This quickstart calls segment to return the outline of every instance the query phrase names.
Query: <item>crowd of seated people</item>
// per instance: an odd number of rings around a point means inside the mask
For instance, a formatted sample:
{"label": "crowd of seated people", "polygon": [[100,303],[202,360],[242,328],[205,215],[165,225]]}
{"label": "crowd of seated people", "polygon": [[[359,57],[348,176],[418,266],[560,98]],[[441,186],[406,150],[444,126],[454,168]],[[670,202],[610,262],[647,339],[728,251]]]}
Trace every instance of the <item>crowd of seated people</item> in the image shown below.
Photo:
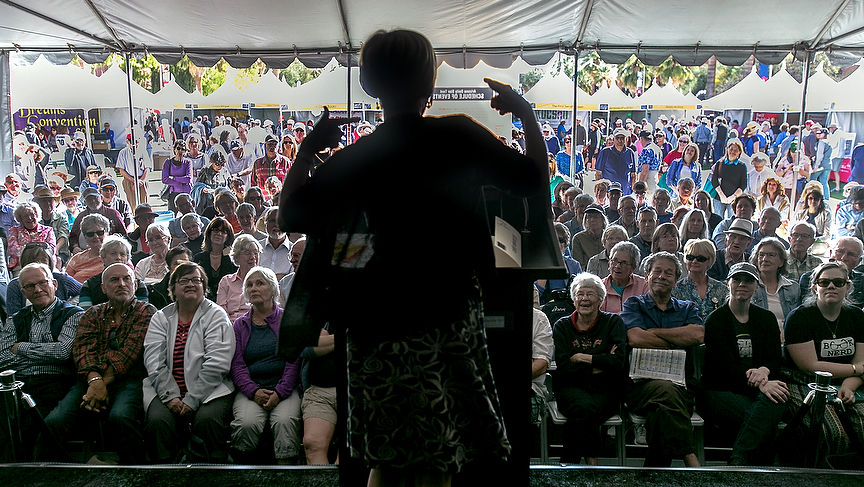
{"label": "crowd of seated people", "polygon": [[[333,334],[323,327],[317,346],[306,348],[297,362],[287,362],[276,353],[282,309],[307,243],[303,235],[285,234],[278,226],[278,195],[298,142],[289,129],[279,149],[270,138],[259,147],[241,138],[230,142],[227,161],[194,126],[173,145],[174,153],[161,170],[171,214],[162,219],[147,203],[130,208],[107,169],[82,158],[71,187],[38,186],[22,192],[20,177],[10,173],[2,187],[0,293],[5,300],[0,346],[0,369],[14,369],[37,404],[38,414],[25,414],[26,443],[13,454],[5,431],[0,432],[4,460],[70,461],[69,441],[101,420],[120,463],[228,462],[325,464],[337,461],[330,448],[336,434],[338,366]],[[537,281],[538,305],[550,313],[535,312],[535,346],[531,375],[539,391],[548,365],[555,361],[554,393],[567,420],[564,461],[596,464],[603,435],[600,425],[623,407],[645,418],[646,466],[668,466],[675,457],[689,466],[698,466],[690,419],[695,410],[718,427],[735,432],[731,463],[746,465],[773,465],[778,424],[795,416],[816,370],[830,371],[845,409],[829,404],[822,427],[830,453],[842,452],[863,441],[861,428],[847,429],[846,417],[861,425],[864,409],[854,398],[864,372],[864,338],[858,328],[864,303],[864,275],[859,268],[863,253],[864,188],[853,188],[835,212],[825,201],[820,181],[801,184],[803,190],[793,203],[781,178],[767,177],[754,195],[739,178],[743,144],[721,142],[719,174],[702,175],[698,167],[701,148],[678,134],[682,152],[644,175],[662,178],[674,166],[666,189],[640,181],[600,180],[592,195],[559,178],[551,189],[555,235],[570,278]],[[627,361],[633,350],[682,349],[695,360],[704,353],[703,373],[684,386],[663,380],[629,380]],[[653,143],[640,132],[639,147],[630,138],[606,148],[634,152]],[[818,237],[831,244],[827,259],[813,253]],[[716,200],[701,184],[712,177],[720,191]],[[602,156],[598,164],[608,173],[609,156]]]}
{"label": "crowd of seated people", "polygon": [[[672,169],[690,163],[691,173],[667,185],[678,192],[669,202],[669,191],[661,188],[647,194],[641,181],[626,180],[630,190],[616,200],[617,221],[608,224],[592,215],[593,201],[567,221],[568,212],[558,219],[566,228],[585,228],[571,240],[571,254],[587,261],[584,274],[570,273],[569,303],[544,306],[554,337],[553,395],[559,412],[567,418],[562,462],[597,464],[601,425],[613,415],[625,412],[644,418],[644,431],[636,426],[636,443],[647,444],[645,466],[668,467],[675,458],[690,466],[699,465],[690,416],[697,411],[709,427],[724,433],[731,448],[730,465],[804,465],[801,443],[812,417],[798,415],[817,370],[831,373],[837,400],[829,403],[821,420],[822,450],[815,466],[826,466],[828,456],[859,450],[864,444],[864,405],[854,397],[864,383],[864,338],[855,323],[864,318],[864,275],[860,266],[864,255],[864,188],[850,182],[840,203],[829,202],[823,183],[802,177],[794,197],[787,189],[785,157],[772,161],[762,153],[747,154],[748,144],[730,140],[706,176],[690,161],[673,160]],[[628,377],[626,361],[637,349],[684,350],[687,358],[686,382]],[[716,196],[693,185],[694,176],[723,186]],[[608,206],[610,183],[598,173],[597,183]],[[627,142],[620,148],[620,140],[606,149],[638,152],[643,149]]]}
{"label": "crowd of seated people", "polygon": [[[303,235],[286,234],[277,227],[278,200],[285,172],[271,168],[273,155],[239,139],[231,143],[230,171],[221,152],[200,147],[203,138],[194,128],[174,143],[174,157],[166,161],[162,178],[169,189],[163,196],[172,209],[160,214],[145,202],[132,209],[119,191],[108,167],[101,167],[92,157],[75,165],[80,185],[53,189],[41,184],[22,192],[20,176],[11,173],[1,188],[3,209],[0,225],[0,292],[3,323],[0,333],[0,370],[14,370],[38,406],[22,412],[22,441],[13,443],[5,427],[0,435],[2,461],[86,461],[73,440],[93,437],[93,431],[101,431],[108,454],[95,459],[103,463],[226,463],[327,464],[335,461],[337,363],[333,335],[323,328],[318,345],[304,350],[301,358],[289,363],[277,353],[282,309],[306,244]],[[279,161],[288,167],[296,153],[295,131],[287,128]],[[264,188],[244,186],[253,164]],[[569,252],[569,237],[561,247]],[[87,155],[89,148],[72,149]]]}

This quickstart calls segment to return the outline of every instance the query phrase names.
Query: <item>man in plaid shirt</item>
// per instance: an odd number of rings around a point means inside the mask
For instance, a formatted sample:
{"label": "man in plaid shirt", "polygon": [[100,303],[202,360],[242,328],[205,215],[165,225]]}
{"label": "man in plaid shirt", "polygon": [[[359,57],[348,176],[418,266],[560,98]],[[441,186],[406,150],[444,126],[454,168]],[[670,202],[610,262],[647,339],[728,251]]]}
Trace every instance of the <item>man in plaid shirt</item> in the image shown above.
{"label": "man in plaid shirt", "polygon": [[[109,265],[102,273],[102,289],[110,301],[91,307],[82,316],[72,348],[72,356],[80,378],[72,389],[46,419],[46,424],[56,440],[64,440],[72,428],[88,417],[86,411],[99,415],[107,413],[109,432],[107,436],[112,440],[122,463],[141,463],[140,454],[143,450],[142,421],[143,416],[142,379],[147,375],[143,363],[143,342],[150,320],[157,310],[153,305],[135,298],[136,281],[132,270],[123,263]],[[46,454],[50,459],[63,460],[61,450],[57,449]]]}
{"label": "man in plaid shirt", "polygon": [[287,158],[277,152],[278,139],[274,135],[269,135],[264,139],[265,155],[254,162],[252,170],[251,185],[264,189],[266,180],[272,176],[276,176],[283,182],[290,167],[291,163]]}

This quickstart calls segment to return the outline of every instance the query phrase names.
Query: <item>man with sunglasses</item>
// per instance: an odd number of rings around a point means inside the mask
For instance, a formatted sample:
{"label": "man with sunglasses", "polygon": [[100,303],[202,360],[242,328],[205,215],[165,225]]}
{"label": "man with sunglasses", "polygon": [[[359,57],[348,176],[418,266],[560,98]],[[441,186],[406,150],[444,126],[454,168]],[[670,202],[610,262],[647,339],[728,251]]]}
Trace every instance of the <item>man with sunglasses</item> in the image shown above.
{"label": "man with sunglasses", "polygon": [[[847,297],[848,301],[853,307],[860,308],[864,307],[864,272],[855,269],[862,263],[862,254],[864,254],[864,243],[860,240],[854,237],[839,237],[832,242],[829,260],[842,262],[849,270],[849,280],[852,281],[852,288]],[[799,283],[801,291],[800,295],[803,303],[812,293],[811,288],[811,282],[812,270],[800,276]]]}
{"label": "man with sunglasses", "polygon": [[627,129],[619,128],[613,132],[613,145],[600,150],[595,167],[595,179],[606,179],[620,184],[624,195],[630,194],[632,185],[636,182],[636,155],[627,145],[630,133]]}
{"label": "man with sunglasses", "polygon": [[261,188],[265,188],[265,182],[269,177],[276,176],[283,182],[291,164],[289,160],[277,152],[278,140],[274,135],[268,135],[265,139],[265,154],[254,162],[251,175],[251,185]]}
{"label": "man with sunglasses", "polygon": [[[0,369],[17,371],[16,379],[24,382],[23,392],[30,394],[36,402],[36,410],[22,409],[22,420],[23,444],[16,445],[17,461],[30,461],[35,443],[42,443],[46,438],[34,439],[41,435],[36,411],[43,417],[47,417],[75,382],[74,366],[70,358],[70,351],[83,310],[55,297],[57,283],[49,267],[42,263],[32,263],[23,267],[18,277],[22,294],[31,304],[14,314],[0,329]],[[0,441],[3,461],[11,461],[11,447],[6,428],[0,428]],[[6,417],[4,406],[0,406],[0,414]]]}
{"label": "man with sunglasses", "polygon": [[104,206],[114,209],[121,215],[124,226],[128,229],[132,223],[133,219],[133,215],[129,203],[117,196],[117,185],[113,178],[105,177],[100,180],[99,189]]}
{"label": "man with sunglasses", "polygon": [[[109,301],[92,306],[82,315],[72,347],[71,355],[77,369],[78,379],[73,387],[46,418],[46,424],[54,439],[65,441],[73,427],[83,422],[92,427],[88,420],[94,417],[85,412],[107,413],[109,433],[105,437],[111,438],[123,464],[141,463],[143,446],[141,419],[144,413],[141,382],[146,375],[142,360],[143,342],[150,320],[157,310],[153,305],[135,298],[136,280],[131,269],[123,263],[116,263],[107,267],[101,274],[101,288]],[[56,447],[42,456],[59,461],[68,460],[57,445],[49,445]]]}
{"label": "man with sunglasses", "polygon": [[67,171],[71,178],[69,182],[70,187],[74,188],[79,187],[85,176],[87,168],[92,165],[96,166],[96,162],[92,150],[86,146],[86,136],[81,132],[76,132],[73,137],[73,145],[67,149],[64,155],[64,160]]}

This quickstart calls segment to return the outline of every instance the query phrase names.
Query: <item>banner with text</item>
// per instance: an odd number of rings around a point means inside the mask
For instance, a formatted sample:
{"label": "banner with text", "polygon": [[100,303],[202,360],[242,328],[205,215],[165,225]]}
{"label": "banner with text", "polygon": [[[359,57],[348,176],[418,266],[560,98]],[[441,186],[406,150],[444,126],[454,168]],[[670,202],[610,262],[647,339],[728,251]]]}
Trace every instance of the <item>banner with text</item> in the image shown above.
{"label": "banner with text", "polygon": [[475,87],[435,87],[432,96],[432,101],[490,101],[494,93],[491,88]]}
{"label": "banner with text", "polygon": [[13,124],[15,130],[23,130],[28,123],[34,123],[38,128],[49,132],[52,127],[57,128],[58,133],[65,133],[72,134],[76,131],[85,131],[85,123],[89,122],[91,131],[96,131],[100,130],[97,110],[91,110],[89,116],[85,118],[85,113],[83,109],[45,109],[23,108],[13,113]]}

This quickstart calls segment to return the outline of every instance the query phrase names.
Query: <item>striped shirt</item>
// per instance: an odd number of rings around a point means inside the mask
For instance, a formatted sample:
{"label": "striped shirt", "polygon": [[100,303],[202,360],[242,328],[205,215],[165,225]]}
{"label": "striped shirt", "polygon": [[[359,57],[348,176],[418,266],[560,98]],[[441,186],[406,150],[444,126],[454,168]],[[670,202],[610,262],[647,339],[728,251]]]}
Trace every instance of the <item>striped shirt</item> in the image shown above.
{"label": "striped shirt", "polygon": [[172,367],[172,373],[180,391],[181,398],[187,394],[187,387],[185,383],[184,361],[185,349],[186,344],[191,321],[187,322],[183,322],[178,319],[178,324],[175,339]]}

